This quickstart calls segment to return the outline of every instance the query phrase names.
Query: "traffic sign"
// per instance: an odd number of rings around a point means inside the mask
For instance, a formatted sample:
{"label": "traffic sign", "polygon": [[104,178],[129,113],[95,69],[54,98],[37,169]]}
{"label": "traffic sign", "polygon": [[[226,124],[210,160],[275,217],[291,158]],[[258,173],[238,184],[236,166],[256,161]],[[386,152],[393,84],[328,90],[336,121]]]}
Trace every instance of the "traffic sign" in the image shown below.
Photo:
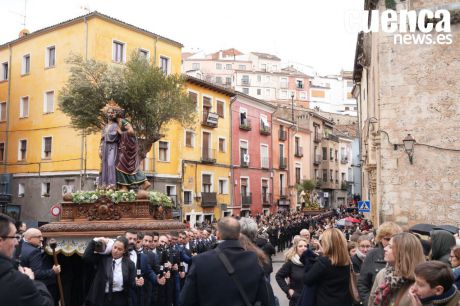
{"label": "traffic sign", "polygon": [[361,212],[370,212],[371,206],[370,201],[358,201],[358,211]]}

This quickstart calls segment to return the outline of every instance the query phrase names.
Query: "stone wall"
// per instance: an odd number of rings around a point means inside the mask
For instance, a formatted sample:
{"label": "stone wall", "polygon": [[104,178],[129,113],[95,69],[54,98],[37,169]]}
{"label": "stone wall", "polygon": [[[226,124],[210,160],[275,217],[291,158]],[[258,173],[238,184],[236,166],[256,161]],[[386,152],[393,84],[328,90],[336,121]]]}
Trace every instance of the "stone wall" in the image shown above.
{"label": "stone wall", "polygon": [[[459,225],[460,207],[460,33],[460,24],[452,24],[453,41],[452,45],[395,45],[391,36],[380,34],[378,55],[379,89],[377,105],[379,114],[379,129],[383,131],[375,135],[375,140],[378,146],[378,165],[377,190],[381,204],[382,221],[393,220],[403,224],[424,223]],[[416,140],[413,164],[411,165],[402,145],[402,141],[407,134],[411,134]],[[417,8],[452,3],[456,1],[412,1],[412,7]],[[401,144],[395,151],[393,144]]]}

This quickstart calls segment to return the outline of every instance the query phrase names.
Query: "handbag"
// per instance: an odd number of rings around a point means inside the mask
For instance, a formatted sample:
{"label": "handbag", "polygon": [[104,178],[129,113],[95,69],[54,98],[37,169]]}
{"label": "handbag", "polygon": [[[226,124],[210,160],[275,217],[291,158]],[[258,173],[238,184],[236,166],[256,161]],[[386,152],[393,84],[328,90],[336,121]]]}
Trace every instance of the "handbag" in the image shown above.
{"label": "handbag", "polygon": [[349,291],[352,298],[353,302],[357,304],[360,303],[361,299],[359,293],[357,285],[358,280],[358,276],[359,274],[354,272],[353,265],[354,264],[350,263],[350,267],[349,278],[350,278],[349,283]]}

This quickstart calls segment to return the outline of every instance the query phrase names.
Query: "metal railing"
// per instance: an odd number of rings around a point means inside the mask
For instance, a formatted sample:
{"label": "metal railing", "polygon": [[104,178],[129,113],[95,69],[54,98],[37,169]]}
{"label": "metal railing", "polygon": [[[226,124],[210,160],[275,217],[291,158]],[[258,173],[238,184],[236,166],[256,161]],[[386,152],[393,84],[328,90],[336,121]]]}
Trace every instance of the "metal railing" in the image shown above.
{"label": "metal railing", "polygon": [[242,206],[248,206],[252,204],[252,193],[248,193],[246,194],[242,194],[241,196],[241,200]]}
{"label": "metal railing", "polygon": [[240,120],[239,128],[243,130],[245,130],[250,131],[251,129],[251,121],[250,119],[246,119],[242,121]]}
{"label": "metal railing", "polygon": [[214,163],[216,162],[215,155],[215,149],[209,148],[202,148],[202,154],[201,158],[202,162],[209,163]]}
{"label": "metal railing", "polygon": [[298,157],[303,157],[303,147],[301,146],[297,146],[295,149],[295,156]]}

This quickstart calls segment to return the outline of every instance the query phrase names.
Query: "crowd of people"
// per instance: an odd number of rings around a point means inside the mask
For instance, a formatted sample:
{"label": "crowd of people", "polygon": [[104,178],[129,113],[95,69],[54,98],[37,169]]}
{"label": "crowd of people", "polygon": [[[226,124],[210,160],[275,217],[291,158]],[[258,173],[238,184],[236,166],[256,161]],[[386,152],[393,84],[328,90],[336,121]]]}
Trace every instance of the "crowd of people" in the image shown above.
{"label": "crowd of people", "polygon": [[[82,258],[90,276],[84,292],[84,305],[147,306],[265,305],[276,306],[279,302],[272,289],[277,285],[286,295],[290,306],[365,305],[394,305],[405,306],[434,305],[460,306],[460,247],[456,246],[458,237],[444,230],[434,230],[428,238],[406,231],[394,222],[386,222],[376,228],[354,210],[340,209],[309,217],[301,212],[284,212],[271,215],[259,215],[249,218],[224,217],[215,224],[203,223],[184,230],[167,233],[127,231],[117,238],[97,237],[91,239]],[[61,266],[55,264],[43,252],[43,234],[36,228],[26,229],[23,223],[14,224],[9,217],[0,214],[0,295],[5,305],[60,305],[55,276],[61,273]],[[284,253],[285,261],[277,271],[273,270],[272,257]],[[353,218],[357,222],[345,225],[338,221],[346,217]],[[272,273],[277,283],[270,282]]]}

